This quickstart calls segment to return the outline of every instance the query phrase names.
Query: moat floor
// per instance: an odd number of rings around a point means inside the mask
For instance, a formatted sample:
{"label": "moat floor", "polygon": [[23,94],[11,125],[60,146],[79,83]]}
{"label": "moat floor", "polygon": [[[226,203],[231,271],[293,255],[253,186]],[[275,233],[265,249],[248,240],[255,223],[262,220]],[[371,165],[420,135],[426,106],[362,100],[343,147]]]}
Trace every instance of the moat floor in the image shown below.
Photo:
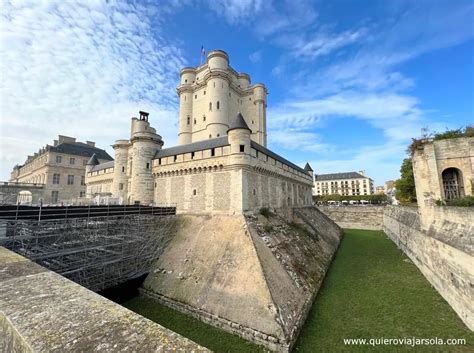
{"label": "moat floor", "polygon": [[[298,352],[474,352],[474,334],[468,330],[442,297],[435,291],[408,258],[380,231],[355,230],[347,229],[340,247],[325,279],[294,350]],[[230,334],[214,328],[150,300],[136,297],[122,305],[217,352],[265,352],[266,350]],[[435,339],[464,338],[468,342],[464,345],[419,345],[412,347],[405,345],[345,345],[343,340],[349,338],[378,339],[382,338],[391,339],[400,338]]]}

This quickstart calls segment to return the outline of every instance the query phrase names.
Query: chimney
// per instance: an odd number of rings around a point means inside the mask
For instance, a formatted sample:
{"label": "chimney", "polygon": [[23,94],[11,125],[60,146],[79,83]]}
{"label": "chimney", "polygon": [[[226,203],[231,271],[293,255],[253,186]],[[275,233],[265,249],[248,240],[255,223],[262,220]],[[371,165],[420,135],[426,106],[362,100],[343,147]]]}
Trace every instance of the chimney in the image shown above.
{"label": "chimney", "polygon": [[58,144],[67,143],[74,143],[76,142],[76,138],[66,136],[62,135],[59,135],[58,138],[59,141]]}
{"label": "chimney", "polygon": [[95,142],[91,141],[86,141],[86,143],[88,146],[95,147]]}
{"label": "chimney", "polygon": [[58,144],[58,140],[54,140],[53,145],[55,148]]}
{"label": "chimney", "polygon": [[148,112],[140,111],[139,110],[139,114],[140,120],[143,120],[148,122],[148,118],[149,114]]}

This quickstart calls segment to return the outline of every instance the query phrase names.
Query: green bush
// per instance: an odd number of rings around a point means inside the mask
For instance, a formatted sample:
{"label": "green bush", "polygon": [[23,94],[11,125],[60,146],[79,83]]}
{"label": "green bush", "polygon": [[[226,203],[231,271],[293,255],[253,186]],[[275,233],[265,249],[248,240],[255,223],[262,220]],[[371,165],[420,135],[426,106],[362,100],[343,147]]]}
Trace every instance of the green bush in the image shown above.
{"label": "green bush", "polygon": [[446,201],[446,205],[448,206],[467,207],[474,207],[474,196],[467,196],[465,197],[448,201]]}

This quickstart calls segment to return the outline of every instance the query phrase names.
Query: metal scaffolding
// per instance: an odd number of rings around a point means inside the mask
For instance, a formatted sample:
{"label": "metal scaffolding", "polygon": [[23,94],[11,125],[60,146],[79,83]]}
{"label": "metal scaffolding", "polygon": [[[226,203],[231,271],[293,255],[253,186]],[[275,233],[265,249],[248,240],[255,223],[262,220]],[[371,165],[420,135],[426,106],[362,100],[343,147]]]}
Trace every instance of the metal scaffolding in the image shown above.
{"label": "metal scaffolding", "polygon": [[176,222],[175,211],[171,213],[168,207],[166,212],[157,212],[144,214],[128,213],[126,209],[121,215],[108,215],[102,216],[39,220],[23,219],[0,219],[0,245],[12,250],[51,270],[56,272],[94,291],[99,291],[148,273],[151,269],[153,263],[160,255],[172,237],[172,228]]}

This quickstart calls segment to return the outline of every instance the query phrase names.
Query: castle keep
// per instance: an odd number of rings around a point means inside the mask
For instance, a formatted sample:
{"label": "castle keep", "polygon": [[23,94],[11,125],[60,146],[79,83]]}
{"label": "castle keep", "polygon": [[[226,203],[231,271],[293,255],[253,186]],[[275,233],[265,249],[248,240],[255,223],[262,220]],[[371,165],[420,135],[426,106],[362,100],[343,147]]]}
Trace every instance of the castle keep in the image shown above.
{"label": "castle keep", "polygon": [[139,118],[132,118],[131,136],[129,140],[118,140],[114,143],[115,161],[101,164],[93,157],[88,161],[86,179],[88,196],[106,195],[118,198],[122,204],[175,204],[178,211],[195,213],[210,212],[230,213],[267,207],[279,208],[287,206],[310,205],[313,182],[312,170],[308,165],[303,169],[266,148],[266,100],[267,90],[263,84],[251,85],[249,75],[237,72],[229,66],[229,58],[225,52],[218,50],[208,53],[207,63],[196,68],[184,68],[181,72],[181,82],[177,89],[180,100],[180,115],[179,146],[162,149],[163,141],[148,121],[148,113],[140,112]]}

